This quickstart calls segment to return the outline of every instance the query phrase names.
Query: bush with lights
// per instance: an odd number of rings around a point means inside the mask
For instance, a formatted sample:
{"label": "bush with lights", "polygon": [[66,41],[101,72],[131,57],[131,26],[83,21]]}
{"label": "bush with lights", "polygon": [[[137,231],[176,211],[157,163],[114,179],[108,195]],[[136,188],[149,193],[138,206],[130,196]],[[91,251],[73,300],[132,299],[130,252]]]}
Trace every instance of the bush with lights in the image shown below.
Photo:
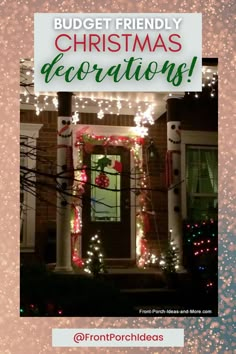
{"label": "bush with lights", "polygon": [[85,266],[84,271],[90,274],[94,277],[97,277],[99,274],[107,272],[106,271],[104,263],[104,257],[101,248],[101,241],[98,235],[98,233],[91,238],[89,245],[89,249],[87,252],[88,257],[86,261],[86,265]]}
{"label": "bush with lights", "polygon": [[207,290],[215,289],[217,288],[218,256],[218,224],[217,220],[211,219],[193,223],[187,221],[184,225],[184,244],[186,256],[186,266],[199,281],[205,286]]}
{"label": "bush with lights", "polygon": [[172,273],[173,275],[178,270],[179,266],[179,262],[178,251],[173,241],[171,240],[169,240],[167,248],[165,254],[162,254],[161,257],[159,264],[164,273],[168,274]]}

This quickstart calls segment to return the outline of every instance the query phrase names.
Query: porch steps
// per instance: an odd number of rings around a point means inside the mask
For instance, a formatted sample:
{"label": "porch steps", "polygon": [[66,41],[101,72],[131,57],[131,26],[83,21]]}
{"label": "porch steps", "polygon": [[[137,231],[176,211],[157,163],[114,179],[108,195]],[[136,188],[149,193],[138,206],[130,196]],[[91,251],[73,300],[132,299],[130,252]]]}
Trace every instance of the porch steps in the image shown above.
{"label": "porch steps", "polygon": [[[107,272],[101,276],[101,279],[108,288],[114,289],[114,291],[120,294],[120,299],[121,303],[127,304],[133,309],[127,310],[127,316],[134,316],[145,315],[141,310],[159,310],[178,309],[182,310],[192,308],[199,308],[199,301],[206,308],[211,308],[211,297],[205,296],[193,281],[189,273],[186,272],[178,273],[176,281],[170,284],[161,270],[154,268],[140,269],[136,267],[115,267],[108,267]],[[77,274],[73,273],[72,277],[77,278],[77,276],[84,278],[89,278],[81,269]],[[165,315],[172,315],[166,312]]]}
{"label": "porch steps", "polygon": [[119,289],[120,293],[127,303],[132,304],[135,315],[141,314],[140,309],[158,309],[158,310],[175,308],[176,309],[194,308],[199,301],[199,293],[197,293],[195,288],[188,273],[178,273],[176,282],[170,285],[165,278],[162,272],[154,269],[138,270],[140,269],[128,269],[124,270],[116,269],[108,269],[109,273],[105,275],[106,280],[115,287]]}
{"label": "porch steps", "polygon": [[116,268],[112,269],[108,269],[108,273],[104,275],[104,278],[111,283],[117,288],[122,290],[127,289],[157,289],[164,288],[166,285],[163,275],[160,271],[140,270],[134,268],[132,269],[118,269]]}
{"label": "porch steps", "polygon": [[214,305],[216,309],[218,307],[211,303],[214,296],[207,295],[194,285],[188,273],[178,273],[178,278],[176,283],[172,284],[168,283],[162,272],[156,268],[142,269],[138,269],[134,267],[126,268],[108,268],[108,272],[95,279],[89,276],[82,270],[78,268],[75,272],[64,274],[53,272],[53,265],[49,264],[46,272],[37,272],[37,269],[21,269],[21,301],[23,305],[33,303],[38,304],[42,307],[41,314],[46,313],[45,307],[47,303],[52,303],[62,307],[65,316],[83,316],[87,317],[94,316],[153,316],[157,315],[161,316],[163,312],[157,312],[166,310],[165,315],[167,316],[171,315],[168,309],[178,309],[199,308],[199,301],[206,308],[210,308]]}

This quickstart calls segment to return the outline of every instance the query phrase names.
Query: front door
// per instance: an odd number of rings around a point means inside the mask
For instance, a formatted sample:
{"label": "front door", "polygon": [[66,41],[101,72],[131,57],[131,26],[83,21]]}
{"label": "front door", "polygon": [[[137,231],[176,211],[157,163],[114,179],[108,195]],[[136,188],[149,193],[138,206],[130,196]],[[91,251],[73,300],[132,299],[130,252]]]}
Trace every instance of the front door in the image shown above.
{"label": "front door", "polygon": [[83,221],[82,244],[82,257],[86,259],[90,238],[98,232],[99,232],[102,244],[103,253],[105,258],[114,259],[131,258],[131,251],[130,202],[130,150],[121,146],[103,146],[99,145],[94,147],[92,153],[84,153],[84,163],[87,167],[88,182],[86,188],[83,199],[83,208],[82,217]]}

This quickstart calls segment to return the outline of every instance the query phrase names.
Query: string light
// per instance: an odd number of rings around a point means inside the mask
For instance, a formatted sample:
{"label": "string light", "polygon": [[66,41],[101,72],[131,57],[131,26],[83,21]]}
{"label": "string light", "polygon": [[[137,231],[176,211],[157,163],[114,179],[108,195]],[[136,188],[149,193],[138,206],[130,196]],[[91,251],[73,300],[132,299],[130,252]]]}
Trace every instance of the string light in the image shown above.
{"label": "string light", "polygon": [[84,269],[85,272],[94,276],[96,276],[100,273],[104,273],[105,272],[104,259],[103,253],[101,251],[101,242],[98,235],[97,234],[93,236],[92,235],[89,246],[89,250],[87,252],[88,257],[86,261],[86,265]]}
{"label": "string light", "polygon": [[[218,75],[216,72],[212,73],[208,73],[209,74],[208,76],[204,75],[207,73],[205,72],[203,72],[203,78],[202,87],[205,88],[205,92],[204,90],[201,92],[195,92],[194,95],[195,98],[200,98],[202,94],[207,92],[211,98],[214,98],[216,95],[216,88],[215,88],[217,83]],[[191,93],[187,92],[188,95],[191,95],[189,94]],[[209,75],[211,74],[211,76]]]}
{"label": "string light", "polygon": [[[92,94],[88,98],[87,94],[83,98],[82,94],[79,95],[73,95],[72,104],[72,110],[76,112],[92,111],[96,110],[98,120],[104,118],[104,111],[108,114],[115,114],[119,115],[122,114],[122,111],[128,112],[132,110],[129,114],[135,115],[135,113],[140,112],[144,116],[146,121],[149,121],[149,124],[153,124],[154,120],[152,116],[152,112],[154,105],[153,103],[148,103],[148,107],[146,108],[147,102],[140,102],[140,104],[137,108],[137,112],[135,112],[135,106],[133,106],[132,102],[125,99],[110,97],[105,100],[101,99],[96,99]],[[54,94],[46,94],[33,93],[29,87],[30,92],[27,91],[25,87],[24,87],[20,96],[20,100],[21,104],[34,105],[34,102],[37,101],[38,111],[41,112],[45,110],[55,109],[56,111],[58,108],[58,97]],[[28,98],[27,102],[24,101],[27,96]]]}
{"label": "string light", "polygon": [[[116,97],[109,95],[102,94],[102,97],[94,97],[94,93],[78,94],[73,94],[72,106],[74,111],[81,112],[92,109],[96,111],[98,119],[102,119],[104,117],[104,113],[121,115],[122,111],[133,110],[130,114],[135,115],[135,108],[132,102],[126,97]],[[26,104],[30,105],[34,104],[34,101],[38,101],[35,107],[38,116],[43,110],[54,109],[58,109],[58,101],[56,93],[50,94],[46,93],[39,95],[38,93],[34,93],[34,69],[30,60],[20,59],[20,78],[22,91],[20,99],[21,104]],[[137,99],[139,106],[138,111],[143,113],[142,114],[152,125],[151,108],[155,105],[151,102],[149,103],[146,96],[143,100]],[[22,100],[22,96],[26,96],[30,97],[26,101]],[[150,98],[152,102],[153,98]]]}
{"label": "string light", "polygon": [[[135,168],[138,175],[142,172],[143,177],[140,181],[140,185],[142,188],[146,188],[146,176],[143,172],[142,166],[142,162],[140,158],[141,147],[144,142],[142,138],[138,137],[116,136],[98,136],[94,134],[85,134],[81,133],[83,134],[78,134],[76,143],[77,151],[77,167],[75,173],[75,183],[74,187],[75,193],[83,193],[83,184],[85,182],[81,175],[85,169],[83,165],[83,147],[85,142],[94,145],[105,144],[109,143],[111,145],[121,145],[125,146],[131,150],[131,154],[133,155]],[[142,217],[137,215],[136,218],[136,222],[137,230],[136,234],[137,256],[137,265],[144,267],[148,265],[153,264],[157,261],[156,255],[150,253],[145,245],[145,241],[141,240],[144,238],[144,226]],[[97,244],[101,244],[97,234],[91,238],[91,242],[97,241]],[[88,252],[88,258],[87,262],[91,264],[91,258],[92,254],[90,250]],[[81,206],[79,206],[80,214],[80,221],[81,219]],[[85,271],[89,274],[89,270],[85,266]],[[99,259],[103,260],[100,252],[99,254]],[[82,226],[82,221],[79,229],[81,230]],[[71,227],[73,227],[74,223],[71,223]],[[145,208],[141,211],[144,212]],[[95,250],[99,252],[99,249]],[[77,201],[81,199],[76,199]]]}
{"label": "string light", "polygon": [[58,98],[57,97],[53,97],[52,102],[55,108],[57,109],[58,107]]}
{"label": "string light", "polygon": [[144,138],[142,137],[148,136],[148,128],[143,126],[136,126],[135,129],[136,134],[141,137]]}
{"label": "string light", "polygon": [[145,236],[146,232],[148,216],[147,209],[147,191],[146,193],[147,185],[147,178],[146,173],[143,169],[143,165],[142,161],[140,157],[140,145],[134,144],[131,149],[131,152],[133,156],[135,168],[135,173],[139,176],[138,181],[138,186],[137,186],[139,193],[136,198],[137,198],[137,204],[138,204],[136,216],[136,263],[139,268],[145,268],[157,263],[158,257],[149,251],[148,246],[147,240]]}
{"label": "string light", "polygon": [[206,220],[196,223],[186,223],[184,226],[184,234],[186,238],[187,243],[187,247],[186,252],[188,258],[191,259],[191,268],[201,272],[201,280],[204,287],[209,291],[217,286],[215,280],[217,276],[217,249],[218,251],[217,242],[217,229],[218,225],[217,221],[212,219]]}
{"label": "string light", "polygon": [[97,114],[97,117],[98,119],[102,119],[104,116],[104,112],[101,108]]}
{"label": "string light", "polygon": [[143,112],[140,111],[140,107],[138,107],[138,111],[135,116],[134,119],[135,125],[136,123],[136,127],[135,129],[138,136],[144,137],[148,135],[148,128],[144,126],[147,124],[153,125],[154,124],[153,111],[153,104],[150,105],[149,106],[147,102],[146,105],[148,105],[148,108]]}
{"label": "string light", "polygon": [[[174,242],[174,241],[169,238],[168,245],[166,252],[161,254],[161,258],[159,262],[159,264],[161,268],[164,272],[173,273],[175,273],[179,268],[179,261],[178,250]],[[171,231],[170,234],[171,236]]]}
{"label": "string light", "polygon": [[[93,93],[84,95],[81,93],[73,96],[73,101],[74,111],[84,111],[90,107],[94,108],[94,102],[97,106],[97,115],[99,120],[103,118],[101,111],[111,114],[121,115],[122,109],[132,110],[132,102],[130,102],[128,98],[118,96],[117,98],[108,95],[101,98],[95,98]],[[21,96],[20,98],[20,103],[22,104],[33,105],[36,94],[33,92],[34,74],[33,59],[20,59],[20,78],[22,90],[22,95],[28,96],[27,100],[23,101]],[[138,106],[137,108],[137,112],[132,112],[132,115],[139,113],[139,117],[141,114],[141,120],[147,122],[139,125],[148,124],[153,124],[154,120],[152,111],[154,106],[154,102],[149,102],[147,97],[141,100],[139,97],[134,100]],[[215,86],[218,78],[218,73],[211,70],[203,66],[202,74],[203,80],[202,86],[212,88],[209,93],[210,97],[215,98],[216,94]],[[37,93],[37,104],[35,108],[37,116],[51,105],[57,109],[58,107],[57,96],[54,94],[50,96],[46,93],[43,95],[49,96],[44,100],[44,96]],[[199,98],[202,93],[195,93],[195,98]],[[146,133],[140,129],[142,136],[146,136]],[[82,106],[78,105],[81,101]],[[29,92],[27,92],[26,87],[28,88]],[[172,96],[171,92],[168,96]]]}
{"label": "string light", "polygon": [[77,124],[79,121],[79,114],[77,111],[73,113],[75,114],[72,115],[72,124]]}
{"label": "string light", "polygon": [[[134,106],[130,100],[130,102],[125,100],[121,101],[116,101],[116,104],[114,104],[115,100],[110,98],[106,101],[102,100],[98,100],[90,97],[86,97],[74,96],[72,104],[72,110],[77,112],[96,111],[97,117],[98,119],[102,119],[104,116],[104,112],[111,115],[114,114],[120,115],[121,114],[128,111],[130,115],[134,115],[134,121],[137,126],[148,125],[154,124],[154,103],[140,102],[138,106]],[[40,109],[38,109],[39,113],[43,111],[53,109],[58,110],[58,101],[57,96],[53,95],[38,95],[28,92],[25,88],[21,94],[19,99],[21,104],[24,104],[32,106],[37,99],[37,105]],[[207,85],[204,82],[202,85],[203,88],[206,87],[210,88],[209,92],[209,96],[213,99],[216,95],[216,87],[215,89],[216,80],[213,80],[211,84]],[[193,96],[197,99],[203,94],[199,92],[195,92]],[[187,95],[191,96],[190,92],[187,92]]]}
{"label": "string light", "polygon": [[117,109],[120,111],[122,107],[122,105],[120,99],[118,99],[117,104]]}

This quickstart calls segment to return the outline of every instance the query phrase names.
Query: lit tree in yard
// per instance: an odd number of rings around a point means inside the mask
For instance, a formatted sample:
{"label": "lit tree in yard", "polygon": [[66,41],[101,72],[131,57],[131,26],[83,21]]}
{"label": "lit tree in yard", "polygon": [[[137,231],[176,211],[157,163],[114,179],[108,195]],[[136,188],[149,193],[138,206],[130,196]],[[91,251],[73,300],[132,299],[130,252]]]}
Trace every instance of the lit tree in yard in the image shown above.
{"label": "lit tree in yard", "polygon": [[101,248],[101,241],[98,235],[98,233],[91,238],[89,246],[89,250],[87,252],[88,257],[86,261],[85,272],[86,272],[93,275],[93,277],[97,277],[99,274],[104,273],[106,272],[104,262],[103,254]]}
{"label": "lit tree in yard", "polygon": [[178,283],[178,276],[177,271],[179,268],[179,260],[178,251],[174,243],[171,239],[171,233],[170,231],[170,236],[166,250],[166,251],[161,257],[159,264],[164,273],[167,284],[168,287],[172,288],[176,288]]}
{"label": "lit tree in yard", "polygon": [[176,248],[172,240],[168,244],[166,251],[167,252],[163,255],[162,256],[160,261],[160,265],[162,269],[165,273],[176,273],[176,272],[178,268],[178,256]]}

